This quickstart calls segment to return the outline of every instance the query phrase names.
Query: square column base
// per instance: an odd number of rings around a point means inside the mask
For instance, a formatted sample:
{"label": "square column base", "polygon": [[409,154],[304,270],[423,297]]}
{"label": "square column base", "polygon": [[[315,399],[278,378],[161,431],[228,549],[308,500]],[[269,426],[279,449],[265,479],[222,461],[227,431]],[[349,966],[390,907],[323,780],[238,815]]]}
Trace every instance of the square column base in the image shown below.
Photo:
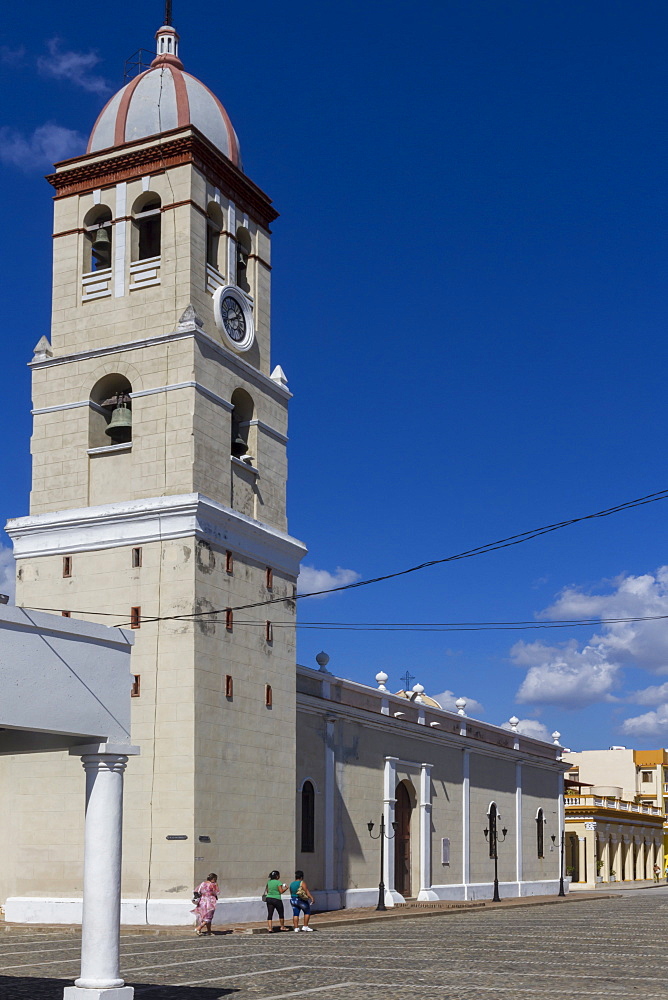
{"label": "square column base", "polygon": [[82,988],[75,986],[65,987],[63,996],[65,1000],[133,1000],[134,994],[134,988],[129,986],[117,987],[105,989],[95,988]]}

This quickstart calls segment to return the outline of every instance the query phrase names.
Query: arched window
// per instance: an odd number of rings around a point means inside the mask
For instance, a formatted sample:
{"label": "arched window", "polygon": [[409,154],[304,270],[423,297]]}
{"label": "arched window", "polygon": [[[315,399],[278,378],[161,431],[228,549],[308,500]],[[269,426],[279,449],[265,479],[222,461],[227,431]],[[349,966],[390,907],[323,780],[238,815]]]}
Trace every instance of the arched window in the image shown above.
{"label": "arched window", "polygon": [[84,227],[85,231],[84,246],[83,273],[90,273],[111,268],[112,258],[113,231],[111,210],[106,206],[99,205],[90,210],[84,218]]}
{"label": "arched window", "polygon": [[313,853],[315,849],[315,794],[313,784],[309,781],[305,781],[302,787],[301,796],[301,853]]}
{"label": "arched window", "polygon": [[132,262],[141,261],[161,256],[161,199],[156,193],[146,192],[136,200],[133,209],[132,254]]}
{"label": "arched window", "polygon": [[207,212],[207,227],[206,258],[207,264],[220,273],[224,270],[221,266],[221,234],[224,227],[224,222],[223,213],[219,204],[215,202],[211,202],[208,207]]}
{"label": "arched window", "polygon": [[231,455],[236,458],[248,460],[252,457],[247,455],[249,447],[250,422],[253,418],[254,406],[251,396],[242,388],[238,388],[233,392],[231,400],[233,407],[231,423]]}
{"label": "arched window", "polygon": [[236,268],[237,272],[236,281],[237,285],[246,292],[250,292],[250,285],[248,279],[248,260],[252,250],[251,236],[245,227],[241,226],[237,230],[236,236],[237,246],[237,263]]}
{"label": "arched window", "polygon": [[491,802],[488,812],[489,830],[489,857],[493,859],[496,855],[497,845],[497,828],[498,810],[495,802]]}
{"label": "arched window", "polygon": [[537,856],[540,859],[544,858],[544,813],[542,808],[539,808],[536,815],[536,834]]}
{"label": "arched window", "polygon": [[128,379],[119,374],[109,374],[100,379],[93,388],[90,395],[89,448],[97,448],[118,444],[129,444],[132,439],[132,404],[131,397],[132,387]]}

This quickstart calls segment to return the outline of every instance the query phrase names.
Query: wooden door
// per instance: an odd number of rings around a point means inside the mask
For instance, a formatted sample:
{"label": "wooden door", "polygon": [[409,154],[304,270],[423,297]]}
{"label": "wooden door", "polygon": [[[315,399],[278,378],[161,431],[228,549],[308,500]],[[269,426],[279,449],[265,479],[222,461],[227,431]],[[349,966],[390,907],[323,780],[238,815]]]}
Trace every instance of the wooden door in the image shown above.
{"label": "wooden door", "polygon": [[397,825],[395,837],[395,889],[405,898],[411,896],[411,858],[410,835],[410,824],[412,808],[408,790],[403,782],[397,785],[395,813]]}

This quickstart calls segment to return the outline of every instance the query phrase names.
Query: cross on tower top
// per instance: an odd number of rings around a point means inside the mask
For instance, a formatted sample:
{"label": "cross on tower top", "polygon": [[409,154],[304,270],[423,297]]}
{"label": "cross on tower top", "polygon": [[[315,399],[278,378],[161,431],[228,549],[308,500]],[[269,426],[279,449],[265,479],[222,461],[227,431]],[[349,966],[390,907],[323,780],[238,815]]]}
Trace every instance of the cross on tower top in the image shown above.
{"label": "cross on tower top", "polygon": [[165,0],[165,12],[164,25],[172,26],[172,0]]}
{"label": "cross on tower top", "polygon": [[410,688],[411,681],[415,679],[415,677],[409,673],[408,669],[405,674],[400,679],[404,684],[404,690],[408,691]]}

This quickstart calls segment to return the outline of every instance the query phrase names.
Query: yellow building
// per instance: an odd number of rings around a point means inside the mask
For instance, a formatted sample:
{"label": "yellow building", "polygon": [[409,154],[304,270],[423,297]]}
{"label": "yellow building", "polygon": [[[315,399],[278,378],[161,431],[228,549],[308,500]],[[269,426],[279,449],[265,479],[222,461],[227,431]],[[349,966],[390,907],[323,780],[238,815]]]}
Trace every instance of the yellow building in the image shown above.
{"label": "yellow building", "polygon": [[570,767],[566,775],[565,813],[566,829],[565,868],[572,876],[574,886],[591,887],[598,881],[623,881],[652,879],[654,863],[658,865],[663,876],[665,859],[668,854],[666,839],[666,771],[668,756],[667,750],[639,751],[619,746],[604,750],[565,753],[563,759]]}

